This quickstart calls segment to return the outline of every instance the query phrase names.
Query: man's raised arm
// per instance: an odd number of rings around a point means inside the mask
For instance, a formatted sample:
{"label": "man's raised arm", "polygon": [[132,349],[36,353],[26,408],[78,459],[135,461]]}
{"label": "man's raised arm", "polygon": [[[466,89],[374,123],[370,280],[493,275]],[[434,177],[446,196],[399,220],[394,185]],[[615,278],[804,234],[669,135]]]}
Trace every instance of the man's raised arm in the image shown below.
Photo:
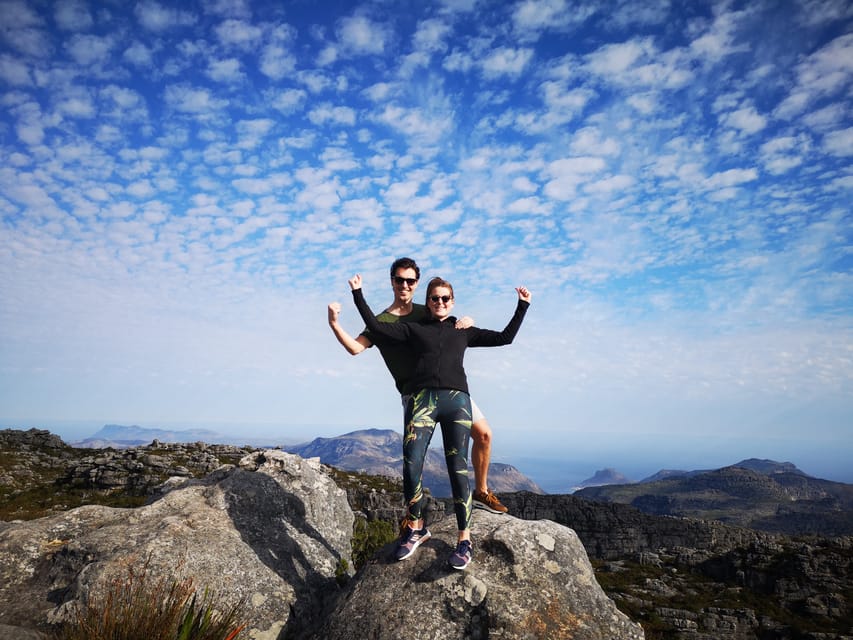
{"label": "man's raised arm", "polygon": [[341,304],[337,302],[333,302],[328,305],[328,322],[330,327],[339,343],[352,355],[357,355],[372,345],[371,341],[364,335],[360,335],[354,338],[339,324],[339,316],[341,312]]}

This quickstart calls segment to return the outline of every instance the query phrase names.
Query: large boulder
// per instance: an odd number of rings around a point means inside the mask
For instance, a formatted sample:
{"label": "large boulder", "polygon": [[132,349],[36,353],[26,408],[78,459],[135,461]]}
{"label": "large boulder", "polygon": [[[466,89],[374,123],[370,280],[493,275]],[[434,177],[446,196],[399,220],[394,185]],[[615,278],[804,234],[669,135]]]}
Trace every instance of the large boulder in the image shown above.
{"label": "large boulder", "polygon": [[257,640],[275,640],[286,633],[299,633],[301,622],[314,620],[324,608],[324,598],[338,588],[336,578],[350,563],[353,516],[344,492],[322,471],[318,460],[309,460],[271,449],[246,455],[237,467],[223,467],[202,480],[175,479],[163,495],[151,504],[133,510],[88,506],[29,522],[0,523],[0,629],[34,630],[67,620],[90,593],[103,592],[113,580],[127,575],[128,567],[144,567],[149,577],[191,577],[199,589],[208,588],[233,601],[245,599],[249,622],[248,637]]}
{"label": "large boulder", "polygon": [[455,517],[444,514],[429,526],[433,536],[409,559],[398,563],[392,558],[393,543],[385,547],[360,571],[342,594],[323,627],[311,635],[316,640],[350,640],[354,638],[396,640],[410,636],[435,640],[483,639],[530,640],[631,640],[644,638],[642,629],[619,611],[598,585],[584,547],[573,530],[548,520],[531,521],[476,511],[472,527],[474,558],[466,571],[452,570],[446,562],[456,543]]}

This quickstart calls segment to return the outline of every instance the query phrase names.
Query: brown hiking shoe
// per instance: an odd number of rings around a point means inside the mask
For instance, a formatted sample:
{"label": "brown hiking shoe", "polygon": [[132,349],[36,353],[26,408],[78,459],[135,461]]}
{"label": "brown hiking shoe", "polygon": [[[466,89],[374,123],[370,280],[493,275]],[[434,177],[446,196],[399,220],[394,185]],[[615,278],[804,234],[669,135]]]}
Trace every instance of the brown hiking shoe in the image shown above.
{"label": "brown hiking shoe", "polygon": [[487,489],[487,492],[473,491],[473,505],[474,507],[483,509],[496,514],[503,514],[507,512],[508,508],[502,504],[498,498],[494,493]]}

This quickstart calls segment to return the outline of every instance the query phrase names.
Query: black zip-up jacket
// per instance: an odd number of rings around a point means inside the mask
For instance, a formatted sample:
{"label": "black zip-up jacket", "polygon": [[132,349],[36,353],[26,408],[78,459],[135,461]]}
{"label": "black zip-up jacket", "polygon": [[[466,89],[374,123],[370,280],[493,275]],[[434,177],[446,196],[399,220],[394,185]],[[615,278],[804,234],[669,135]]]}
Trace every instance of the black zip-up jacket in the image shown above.
{"label": "black zip-up jacket", "polygon": [[377,320],[364,298],[361,288],[352,291],[355,304],[369,331],[395,341],[408,342],[418,356],[414,373],[403,390],[403,394],[410,394],[425,388],[453,389],[468,392],[467,378],[462,364],[466,347],[490,347],[506,345],[512,342],[520,327],[529,306],[528,302],[519,299],[514,315],[501,332],[473,327],[459,330],[455,328],[455,318],[451,317],[441,322],[430,316],[420,322],[394,323],[382,323]]}

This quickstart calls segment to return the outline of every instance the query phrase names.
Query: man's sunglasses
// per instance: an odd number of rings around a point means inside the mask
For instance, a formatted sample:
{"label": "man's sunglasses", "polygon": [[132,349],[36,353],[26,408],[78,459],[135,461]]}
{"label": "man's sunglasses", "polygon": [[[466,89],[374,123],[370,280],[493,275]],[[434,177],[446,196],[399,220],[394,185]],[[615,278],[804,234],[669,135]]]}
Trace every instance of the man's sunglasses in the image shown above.
{"label": "man's sunglasses", "polygon": [[415,278],[405,278],[398,276],[393,276],[393,280],[397,285],[401,285],[405,283],[412,287],[419,281]]}
{"label": "man's sunglasses", "polygon": [[445,304],[446,304],[453,298],[450,296],[446,296],[448,295],[443,296],[433,295],[431,297],[430,295],[430,300],[435,303],[439,301],[440,300]]}

